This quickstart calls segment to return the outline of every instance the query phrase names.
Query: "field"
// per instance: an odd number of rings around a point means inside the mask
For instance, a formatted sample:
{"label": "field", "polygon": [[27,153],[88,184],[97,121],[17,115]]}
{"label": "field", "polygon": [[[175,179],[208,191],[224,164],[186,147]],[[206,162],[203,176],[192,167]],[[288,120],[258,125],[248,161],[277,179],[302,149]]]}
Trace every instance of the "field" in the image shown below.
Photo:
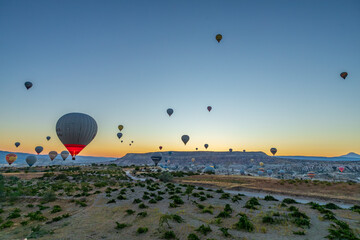
{"label": "field", "polygon": [[[315,203],[307,204],[300,204],[290,198],[278,201],[269,195],[263,200],[240,194],[231,194],[224,192],[222,188],[234,188],[233,184],[238,184],[239,179],[225,176],[187,176],[184,172],[169,173],[151,172],[147,170],[140,172],[130,169],[132,174],[144,177],[152,177],[144,182],[136,182],[129,179],[121,167],[113,166],[93,166],[91,167],[61,167],[40,168],[28,173],[3,173],[0,177],[0,239],[160,239],[266,239],[359,239],[360,229],[360,206],[355,206],[351,209],[340,209],[334,204],[320,205]],[[186,182],[190,180],[200,184],[207,183],[215,189],[175,182]],[[242,178],[246,182],[252,186],[256,184]],[[270,181],[259,177],[256,181]],[[215,187],[219,183],[221,187]]]}
{"label": "field", "polygon": [[213,175],[195,175],[178,179],[177,178],[176,182],[188,184],[194,184],[212,187],[225,188],[223,189],[234,190],[263,191],[275,194],[283,194],[295,196],[309,197],[314,198],[332,201],[338,201],[356,204],[360,204],[360,184],[341,182],[333,182],[302,180],[281,180],[265,177],[235,176]]}

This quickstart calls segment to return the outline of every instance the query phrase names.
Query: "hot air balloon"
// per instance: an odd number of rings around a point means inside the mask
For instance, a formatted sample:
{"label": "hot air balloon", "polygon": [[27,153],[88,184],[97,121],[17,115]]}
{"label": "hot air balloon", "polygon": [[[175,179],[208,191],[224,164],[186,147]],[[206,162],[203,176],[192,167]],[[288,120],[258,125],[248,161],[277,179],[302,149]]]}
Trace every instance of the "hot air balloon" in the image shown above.
{"label": "hot air balloon", "polygon": [[271,148],[270,151],[274,156],[277,152],[277,149],[275,148]]}
{"label": "hot air balloon", "polygon": [[307,174],[311,179],[315,177],[315,173],[313,172],[308,172],[308,174]]}
{"label": "hot air balloon", "polygon": [[337,168],[341,171],[339,172],[343,172],[345,168],[343,167],[342,167]]}
{"label": "hot air balloon", "polygon": [[213,166],[208,166],[204,168],[203,172],[206,173],[211,174],[215,174],[215,170]]}
{"label": "hot air balloon", "polygon": [[48,141],[52,138],[49,136],[46,137],[47,141]]}
{"label": "hot air balloon", "polygon": [[153,161],[155,165],[156,166],[157,166],[159,162],[160,162],[162,158],[162,154],[157,152],[155,153],[151,156],[151,158]]}
{"label": "hot air balloon", "polygon": [[249,160],[253,163],[254,161],[254,159]]}
{"label": "hot air balloon", "polygon": [[134,141],[131,141],[132,144]]}
{"label": "hot air balloon", "polygon": [[35,150],[38,155],[43,151],[43,147],[41,146],[37,146],[36,148],[35,146]]}
{"label": "hot air balloon", "polygon": [[120,139],[123,135],[122,133],[117,133],[117,137]]}
{"label": "hot air balloon", "polygon": [[264,172],[263,171],[259,171],[257,172],[259,176],[262,176]]}
{"label": "hot air balloon", "polygon": [[68,113],[61,117],[57,122],[56,127],[56,131],[58,136],[60,140],[68,150],[72,156],[75,161],[75,156],[79,154],[95,137],[98,129],[96,121],[88,115],[81,113]]}
{"label": "hot air balloon", "polygon": [[244,169],[240,169],[240,174],[243,175],[245,174],[245,170]]}
{"label": "hot air balloon", "polygon": [[195,158],[193,158],[190,160],[194,163],[195,162]]}
{"label": "hot air balloon", "polygon": [[186,145],[189,140],[190,139],[188,135],[183,135],[181,138],[181,139],[185,145]]}
{"label": "hot air balloon", "polygon": [[37,156],[31,155],[32,156],[27,156],[26,161],[30,168],[32,166],[36,163],[37,159]]}
{"label": "hot air balloon", "polygon": [[8,163],[10,165],[16,161],[17,157],[17,155],[13,153],[10,153],[5,156],[6,160]]}
{"label": "hot air balloon", "polygon": [[118,127],[119,131],[122,131],[124,127],[123,125],[119,125]]}
{"label": "hot air balloon", "polygon": [[260,171],[265,172],[264,168],[259,168]]}
{"label": "hot air balloon", "polygon": [[15,146],[18,147],[20,146],[20,142],[15,142]]}
{"label": "hot air balloon", "polygon": [[219,44],[222,39],[222,35],[221,34],[217,34],[216,37],[217,42],[218,42]]}
{"label": "hot air balloon", "polygon": [[131,146],[131,143],[128,145]]}
{"label": "hot air balloon", "polygon": [[196,152],[198,149],[199,148],[196,148]]}
{"label": "hot air balloon", "polygon": [[59,154],[55,151],[50,151],[49,154],[48,154],[52,162],[57,156]]}
{"label": "hot air balloon", "polygon": [[207,149],[209,145],[207,144],[204,145],[205,149]]}
{"label": "hot air balloon", "polygon": [[63,158],[64,162],[69,155],[69,152],[67,151],[62,151],[61,154],[62,160]]}
{"label": "hot air balloon", "polygon": [[347,79],[345,78],[349,75],[348,74],[347,72],[343,72],[339,75],[344,79]]}
{"label": "hot air balloon", "polygon": [[27,90],[31,88],[33,85],[31,82],[25,82],[25,84],[24,84]]}
{"label": "hot air balloon", "polygon": [[273,171],[269,169],[268,171],[267,169],[267,173],[270,177],[272,175]]}
{"label": "hot air balloon", "polygon": [[174,112],[172,108],[168,108],[170,109],[167,109],[167,113],[169,116],[170,117],[173,113]]}
{"label": "hot air balloon", "polygon": [[284,175],[285,173],[285,171],[284,170],[280,170],[279,173],[279,174]]}
{"label": "hot air balloon", "polygon": [[212,108],[211,106],[208,106],[207,109],[209,112],[213,109]]}
{"label": "hot air balloon", "polygon": [[163,147],[161,146],[159,146],[159,148],[161,151]]}
{"label": "hot air balloon", "polygon": [[263,164],[265,163],[261,162],[259,164],[261,167],[265,165]]}
{"label": "hot air balloon", "polygon": [[229,152],[232,152],[234,150],[231,148],[230,147]]}
{"label": "hot air balloon", "polygon": [[123,140],[121,140],[121,143],[123,143]]}

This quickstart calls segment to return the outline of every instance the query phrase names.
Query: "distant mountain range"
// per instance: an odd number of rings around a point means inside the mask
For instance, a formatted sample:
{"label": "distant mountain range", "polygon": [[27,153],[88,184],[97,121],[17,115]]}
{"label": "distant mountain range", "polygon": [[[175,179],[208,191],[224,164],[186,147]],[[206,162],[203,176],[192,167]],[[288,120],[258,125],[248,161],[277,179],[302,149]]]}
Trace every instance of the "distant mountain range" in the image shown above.
{"label": "distant mountain range", "polygon": [[348,154],[336,157],[329,157],[311,156],[279,156],[279,158],[293,159],[302,160],[306,160],[325,161],[360,161],[360,155],[356,153],[352,152],[348,153]]}
{"label": "distant mountain range", "polygon": [[[75,161],[72,160],[71,156],[69,156],[64,162],[62,159],[60,155],[58,155],[52,162],[50,159],[48,155],[38,155],[38,160],[36,164],[34,166],[60,165],[77,165],[95,163],[99,163],[113,161],[117,159],[115,158],[100,157],[84,156],[77,156]],[[15,155],[16,153],[18,157],[17,159],[11,166],[19,167],[28,166],[26,162],[26,157],[30,155],[34,155],[34,154],[15,152]],[[0,167],[4,166],[8,166],[8,163],[6,161],[5,156],[11,152],[4,151],[0,151]]]}

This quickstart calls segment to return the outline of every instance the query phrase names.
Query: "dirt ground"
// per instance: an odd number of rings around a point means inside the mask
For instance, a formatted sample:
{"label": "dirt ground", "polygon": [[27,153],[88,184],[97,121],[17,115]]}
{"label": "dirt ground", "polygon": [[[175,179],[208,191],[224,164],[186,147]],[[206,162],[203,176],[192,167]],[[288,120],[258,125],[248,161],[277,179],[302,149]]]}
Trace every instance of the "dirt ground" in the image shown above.
{"label": "dirt ground", "polygon": [[231,190],[241,190],[258,191],[295,196],[300,196],[314,198],[331,201],[339,201],[347,203],[356,204],[360,204],[360,184],[340,182],[336,183],[331,183],[310,181],[307,183],[303,181],[294,183],[289,183],[289,181],[263,177],[237,176],[213,175],[196,175],[182,178],[176,178],[175,181],[179,183],[194,184],[220,188]]}

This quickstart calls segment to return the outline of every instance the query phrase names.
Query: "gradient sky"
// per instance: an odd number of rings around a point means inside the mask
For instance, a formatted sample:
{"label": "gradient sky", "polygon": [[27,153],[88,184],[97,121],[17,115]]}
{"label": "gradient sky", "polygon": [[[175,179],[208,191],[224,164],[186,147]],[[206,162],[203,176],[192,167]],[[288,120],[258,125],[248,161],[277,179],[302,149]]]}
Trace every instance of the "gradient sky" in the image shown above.
{"label": "gradient sky", "polygon": [[[81,112],[89,114],[97,121],[99,130],[95,139],[80,155],[86,155],[119,157],[129,152],[157,151],[160,144],[164,150],[183,151],[201,148],[207,142],[210,146],[208,150],[223,151],[230,149],[269,152],[270,147],[277,147],[279,155],[310,155],[333,156],[345,154],[351,151],[360,153],[360,1],[301,0],[295,1],[242,1],[198,0],[128,1],[54,0],[16,1],[0,0],[0,150],[33,152],[36,145],[44,145],[44,152],[65,150],[55,133],[56,120],[68,112]],[[118,124],[124,124],[122,145],[116,136]],[[184,133],[190,136],[190,142],[185,147],[180,138]],[[34,87],[27,91],[23,85],[26,80],[33,81]],[[344,81],[338,74],[346,70],[350,75]],[[218,32],[224,36],[219,45],[214,38]],[[175,111],[170,119],[165,112],[171,106]],[[14,141],[20,141],[22,145],[15,150]],[[209,104],[214,108],[210,113],[205,109]],[[49,143],[45,138],[48,134],[53,138]],[[129,146],[131,139],[135,144]]]}

